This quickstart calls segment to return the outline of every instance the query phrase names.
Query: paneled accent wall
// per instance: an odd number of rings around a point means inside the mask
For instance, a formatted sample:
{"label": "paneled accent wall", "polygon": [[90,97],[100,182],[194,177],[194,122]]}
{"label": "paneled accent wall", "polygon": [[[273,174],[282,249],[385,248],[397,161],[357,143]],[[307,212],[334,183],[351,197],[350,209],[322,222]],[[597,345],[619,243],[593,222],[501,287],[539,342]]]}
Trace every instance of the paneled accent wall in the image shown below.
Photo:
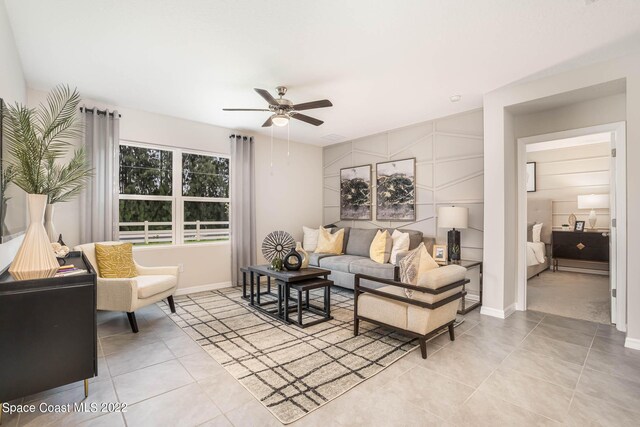
{"label": "paneled accent wall", "polygon": [[[422,231],[427,236],[435,236],[438,243],[446,243],[446,229],[437,228],[437,206],[464,206],[469,208],[469,228],[461,231],[462,256],[466,259],[481,260],[483,243],[483,117],[482,109],[468,112],[325,147],[323,152],[324,184],[323,216],[325,224],[334,223],[343,226],[367,228],[387,227],[415,229]],[[416,221],[408,222],[385,221],[379,222],[375,220],[375,165],[379,162],[404,159],[416,157]],[[371,164],[373,171],[372,193],[373,201],[373,221],[340,221],[339,196],[339,176],[340,168]]]}
{"label": "paneled accent wall", "polygon": [[[552,200],[553,228],[560,230],[563,223],[568,223],[568,218],[571,213],[575,214],[578,220],[588,221],[590,210],[577,208],[577,195],[600,194],[609,194],[610,151],[608,142],[589,145],[527,153],[527,161],[536,163],[536,173],[537,191],[526,194],[529,199],[548,199]],[[608,231],[610,222],[609,209],[596,209],[597,219],[596,228]]]}

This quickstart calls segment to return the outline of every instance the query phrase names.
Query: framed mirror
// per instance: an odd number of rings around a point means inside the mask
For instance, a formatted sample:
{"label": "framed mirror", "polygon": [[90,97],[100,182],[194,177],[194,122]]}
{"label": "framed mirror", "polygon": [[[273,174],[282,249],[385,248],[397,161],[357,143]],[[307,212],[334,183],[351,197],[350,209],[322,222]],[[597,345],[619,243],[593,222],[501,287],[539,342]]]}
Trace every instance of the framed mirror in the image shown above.
{"label": "framed mirror", "polygon": [[8,155],[6,147],[4,143],[4,120],[5,106],[4,101],[0,97],[0,199],[0,243],[4,243],[22,234],[26,229],[27,222],[26,201],[26,193],[9,181],[9,177],[7,173],[6,159]]}

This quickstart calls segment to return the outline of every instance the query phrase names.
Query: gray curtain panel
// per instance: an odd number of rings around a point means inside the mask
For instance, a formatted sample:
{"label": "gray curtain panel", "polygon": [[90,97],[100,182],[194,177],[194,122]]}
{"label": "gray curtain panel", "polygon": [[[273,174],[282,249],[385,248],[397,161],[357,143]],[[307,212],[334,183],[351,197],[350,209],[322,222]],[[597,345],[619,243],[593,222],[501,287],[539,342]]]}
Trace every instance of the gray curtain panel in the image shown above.
{"label": "gray curtain panel", "polygon": [[230,218],[231,264],[231,270],[232,286],[240,285],[241,277],[239,269],[256,263],[255,179],[254,169],[255,155],[254,138],[238,135],[230,135],[231,151],[231,178],[230,189],[231,193]]}
{"label": "gray curtain panel", "polygon": [[85,129],[84,142],[88,158],[94,171],[94,175],[80,197],[80,244],[113,240],[117,240],[118,232],[117,228],[118,216],[118,195],[119,191],[118,178],[119,132],[119,112],[102,111],[86,109],[82,109]]}

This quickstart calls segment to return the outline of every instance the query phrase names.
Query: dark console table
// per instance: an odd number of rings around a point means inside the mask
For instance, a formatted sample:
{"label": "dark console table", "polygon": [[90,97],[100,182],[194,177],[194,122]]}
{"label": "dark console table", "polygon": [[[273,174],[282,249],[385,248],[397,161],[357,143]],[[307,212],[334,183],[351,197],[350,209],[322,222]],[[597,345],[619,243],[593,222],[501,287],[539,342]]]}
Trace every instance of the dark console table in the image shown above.
{"label": "dark console table", "polygon": [[24,280],[16,280],[6,271],[0,275],[0,342],[2,346],[0,353],[0,404],[22,397],[81,380],[85,380],[85,397],[88,393],[88,379],[97,375],[96,289],[96,275],[90,264],[79,251],[71,254],[65,262],[81,269],[86,269],[88,273],[59,277]]}
{"label": "dark console table", "polygon": [[558,270],[558,260],[562,259],[595,262],[609,264],[609,233],[605,232],[593,232],[587,231],[583,232],[567,231],[552,231],[552,248],[553,268],[554,272]]}

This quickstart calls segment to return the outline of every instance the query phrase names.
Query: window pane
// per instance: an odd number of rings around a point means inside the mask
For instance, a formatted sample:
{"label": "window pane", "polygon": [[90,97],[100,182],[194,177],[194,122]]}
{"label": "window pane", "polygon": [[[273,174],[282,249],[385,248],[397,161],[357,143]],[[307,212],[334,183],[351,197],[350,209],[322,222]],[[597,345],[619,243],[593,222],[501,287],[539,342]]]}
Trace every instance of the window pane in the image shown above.
{"label": "window pane", "polygon": [[[137,244],[172,243],[172,201],[130,200],[119,200],[119,220],[120,240],[131,242]],[[149,221],[148,222],[145,230],[145,221]]]}
{"label": "window pane", "polygon": [[172,195],[172,151],[120,145],[120,194],[153,195]]}
{"label": "window pane", "polygon": [[184,202],[184,239],[185,243],[189,242],[204,241],[221,241],[229,239],[229,204],[218,202]]}
{"label": "window pane", "polygon": [[202,155],[184,153],[182,157],[183,169],[182,175],[183,181],[183,196],[229,198],[229,159],[225,158]]}

